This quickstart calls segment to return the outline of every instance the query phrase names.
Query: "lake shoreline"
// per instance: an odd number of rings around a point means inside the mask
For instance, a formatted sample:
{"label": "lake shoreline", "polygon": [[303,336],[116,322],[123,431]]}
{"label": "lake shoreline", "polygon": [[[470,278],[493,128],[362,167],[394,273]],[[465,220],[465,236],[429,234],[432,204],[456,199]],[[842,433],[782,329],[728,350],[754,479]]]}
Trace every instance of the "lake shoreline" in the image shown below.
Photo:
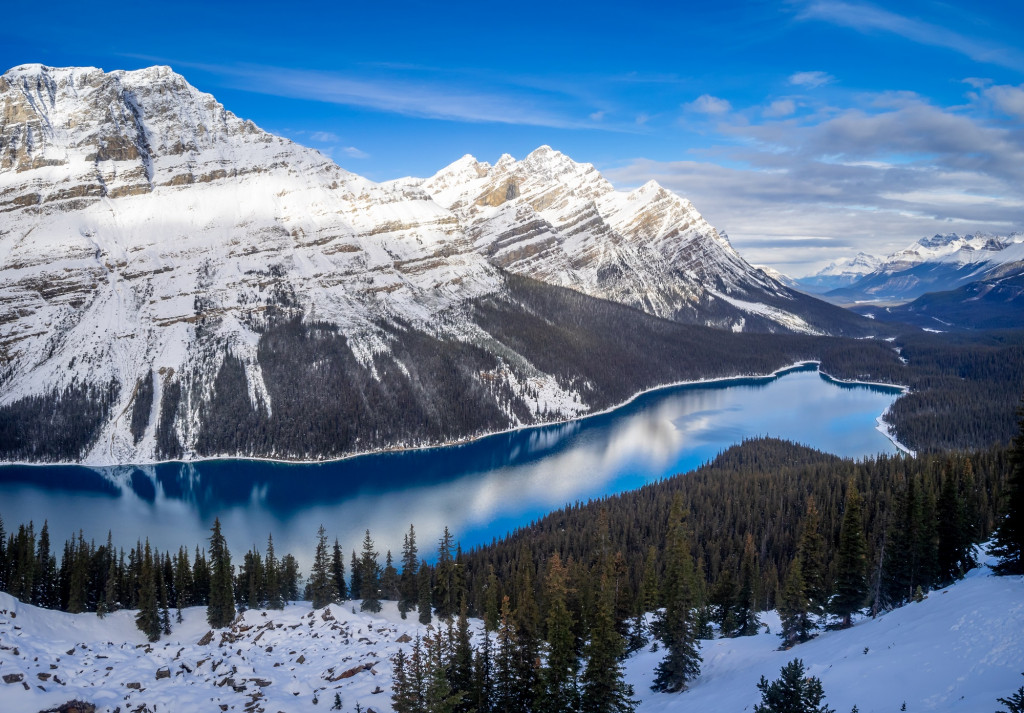
{"label": "lake shoreline", "polygon": [[[749,374],[693,380],[684,380],[656,386],[639,391],[623,401],[601,410],[572,417],[532,424],[527,424],[430,445],[412,446],[399,446],[361,451],[336,457],[312,460],[274,458],[253,456],[220,455],[183,459],[155,460],[126,463],[115,463],[92,461],[18,461],[0,462],[0,468],[19,466],[58,467],[62,466],[98,469],[127,468],[141,468],[171,464],[185,465],[224,461],[244,461],[285,465],[326,465],[368,456],[449,448],[475,442],[493,436],[578,422],[608,414],[628,406],[643,396],[665,390],[684,387],[727,385],[733,382],[744,381],[764,382],[774,380],[793,372],[815,365],[819,374],[828,381],[841,385],[874,387],[899,391],[901,395],[909,392],[909,386],[902,385],[841,379],[821,370],[821,360],[802,360],[779,368],[767,374]],[[876,418],[876,428],[901,452],[912,455],[917,453],[899,442],[891,432],[891,428],[884,420],[889,408]]]}

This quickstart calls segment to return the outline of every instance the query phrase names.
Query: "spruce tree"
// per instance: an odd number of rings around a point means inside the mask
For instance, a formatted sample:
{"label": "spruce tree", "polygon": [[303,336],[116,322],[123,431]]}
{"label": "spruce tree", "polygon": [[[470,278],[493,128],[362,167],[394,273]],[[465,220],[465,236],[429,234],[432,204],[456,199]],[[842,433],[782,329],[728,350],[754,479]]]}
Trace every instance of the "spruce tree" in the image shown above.
{"label": "spruce tree", "polygon": [[578,710],[579,700],[578,676],[579,670],[579,658],[575,649],[574,619],[567,605],[567,571],[556,551],[549,560],[545,586],[545,601],[547,610],[546,625],[546,665],[540,674],[541,690],[538,702],[538,710],[542,713],[571,713]]}
{"label": "spruce tree", "polygon": [[1002,518],[994,534],[988,553],[998,558],[998,563],[992,567],[994,574],[1003,575],[1024,574],[1024,495],[1024,406],[1018,410],[1019,420],[1019,431],[1014,440],[1009,454],[1010,472],[1007,479],[1003,497]]}
{"label": "spruce tree", "polygon": [[783,647],[788,648],[794,645],[808,640],[814,627],[810,619],[810,604],[803,575],[801,558],[797,556],[793,561],[789,569],[778,608],[782,630],[780,634],[783,640]]}
{"label": "spruce tree", "polygon": [[160,639],[161,631],[161,618],[159,609],[156,576],[151,548],[148,539],[145,546],[140,568],[139,578],[138,609],[135,619],[137,627],[146,635],[149,641],[154,642]]}
{"label": "spruce tree", "polygon": [[406,618],[407,613],[415,609],[418,599],[418,553],[414,528],[410,523],[409,532],[404,535],[401,561],[402,567],[399,583],[400,598],[398,607],[402,618]]}
{"label": "spruce tree", "polygon": [[718,624],[721,635],[725,637],[731,637],[736,635],[738,629],[737,618],[737,602],[739,595],[739,588],[733,572],[735,561],[731,556],[722,566],[719,576],[711,592],[710,601],[714,611],[714,620]]}
{"label": "spruce tree", "polygon": [[347,586],[345,576],[342,547],[336,537],[333,547],[331,565],[331,574],[334,585],[334,592],[337,602],[345,601],[348,597]]}
{"label": "spruce tree", "polygon": [[687,683],[699,675],[702,660],[699,651],[699,642],[696,635],[694,582],[695,574],[688,527],[681,497],[677,495],[674,499],[671,511],[662,594],[665,608],[656,621],[654,630],[665,646],[666,654],[657,667],[652,690],[670,693],[685,690]]}
{"label": "spruce tree", "polygon": [[362,575],[359,562],[355,550],[351,551],[350,569],[351,585],[349,590],[352,598],[357,598],[361,597],[362,587]]}
{"label": "spruce tree", "polygon": [[336,601],[336,587],[331,571],[331,558],[329,553],[325,528],[321,525],[318,530],[316,547],[308,585],[309,598],[314,609],[322,608]]}
{"label": "spruce tree", "polygon": [[468,606],[463,598],[453,638],[450,643],[451,655],[447,670],[447,675],[452,693],[460,697],[455,709],[459,713],[469,713],[474,709],[472,694],[474,684],[472,635],[468,617]]}
{"label": "spruce tree", "polygon": [[973,553],[974,529],[965,495],[961,490],[962,480],[974,479],[970,474],[971,464],[969,459],[965,462],[963,474],[958,470],[947,469],[944,476],[938,501],[937,528],[938,541],[936,582],[941,586],[945,586],[963,577],[966,572],[978,565]]}
{"label": "spruce tree", "polygon": [[439,542],[438,559],[434,574],[435,582],[433,596],[434,611],[440,619],[449,619],[455,615],[457,604],[454,582],[455,576],[455,563],[452,549],[453,539],[447,525]]}
{"label": "spruce tree", "polygon": [[824,693],[820,680],[816,677],[806,676],[803,662],[799,659],[795,659],[782,668],[780,678],[769,683],[763,675],[757,685],[762,697],[762,702],[754,707],[754,713],[834,713],[834,710],[823,703]]}
{"label": "spruce tree", "polygon": [[281,566],[277,559],[273,543],[272,535],[268,533],[266,561],[265,565],[266,575],[267,609],[282,610],[284,607],[284,599],[282,589]]}
{"label": "spruce tree", "polygon": [[417,692],[413,690],[411,678],[407,669],[408,660],[403,648],[399,650],[392,658],[392,705],[395,713],[419,713]]}
{"label": "spruce tree", "polygon": [[821,533],[821,515],[817,508],[814,498],[809,496],[807,500],[804,520],[801,527],[797,548],[797,555],[801,564],[801,572],[810,615],[820,616],[824,614],[828,599],[828,587],[824,539]]}
{"label": "spruce tree", "polygon": [[485,627],[483,633],[483,638],[474,658],[474,678],[472,694],[472,701],[477,713],[491,713],[493,709],[494,676],[493,665],[493,645],[489,630]]}
{"label": "spruce tree", "polygon": [[360,608],[361,611],[379,612],[381,608],[380,599],[380,568],[377,559],[379,553],[374,549],[374,543],[367,528],[365,534],[359,566],[360,570],[361,584],[360,596],[362,600]]}
{"label": "spruce tree", "polygon": [[751,533],[747,533],[744,540],[744,548],[741,560],[740,579],[736,608],[737,636],[752,636],[757,634],[760,624],[757,612],[761,579],[759,565]]}
{"label": "spruce tree", "polygon": [[430,624],[432,619],[432,606],[431,602],[432,586],[432,569],[425,561],[421,561],[418,570],[418,599],[417,603],[418,613],[418,620],[422,625]]}
{"label": "spruce tree", "polygon": [[616,630],[613,615],[614,596],[607,570],[600,577],[595,599],[595,610],[591,615],[590,638],[586,648],[586,665],[581,678],[581,710],[587,713],[630,713],[635,710],[638,701],[632,699],[634,689],[624,681],[620,658],[624,652],[624,640]]}
{"label": "spruce tree", "polygon": [[996,713],[1024,713],[1024,685],[1008,697],[1001,697],[996,700],[1006,707],[1006,711],[999,711]]}
{"label": "spruce tree", "polygon": [[233,591],[233,571],[230,555],[226,541],[221,532],[220,519],[216,518],[211,531],[209,554],[209,593],[207,609],[207,621],[212,628],[221,628],[231,625],[236,613]]}
{"label": "spruce tree", "polygon": [[522,652],[516,626],[511,613],[509,598],[505,596],[502,601],[499,624],[495,639],[495,653],[493,662],[494,674],[494,683],[491,700],[493,710],[503,713],[530,713],[529,700],[531,692],[527,690],[527,682],[520,680],[522,669],[520,662]]}
{"label": "spruce tree", "polygon": [[854,484],[850,482],[841,526],[839,546],[836,561],[836,577],[834,589],[835,593],[830,604],[830,611],[841,618],[843,627],[849,627],[852,622],[852,614],[863,606],[868,592],[868,586],[866,577],[867,557],[867,546],[863,530],[862,505],[861,497]]}
{"label": "spruce tree", "polygon": [[400,598],[399,583],[399,575],[397,570],[394,566],[391,550],[387,550],[385,558],[385,565],[381,577],[381,592],[382,598],[392,601],[396,601]]}

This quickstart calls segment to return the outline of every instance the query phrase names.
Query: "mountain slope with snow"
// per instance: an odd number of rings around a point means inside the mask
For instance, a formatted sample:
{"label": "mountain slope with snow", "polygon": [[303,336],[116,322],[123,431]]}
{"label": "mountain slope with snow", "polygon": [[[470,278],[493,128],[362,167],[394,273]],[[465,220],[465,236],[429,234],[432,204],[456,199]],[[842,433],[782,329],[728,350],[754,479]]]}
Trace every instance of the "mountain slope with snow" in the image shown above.
{"label": "mountain slope with snow", "polygon": [[[204,608],[189,608],[170,636],[150,645],[134,625],[132,611],[116,612],[101,621],[93,614],[69,614],[38,609],[0,593],[0,708],[11,713],[30,713],[74,699],[94,702],[101,713],[147,706],[149,710],[204,710],[224,706],[253,711],[315,711],[329,709],[338,693],[346,711],[359,705],[383,713],[390,712],[391,656],[410,645],[399,640],[430,632],[412,619],[400,620],[394,603],[387,602],[381,615],[351,612],[355,603],[311,611],[307,602],[288,606],[284,611],[248,611],[229,629],[214,632],[208,642]],[[760,676],[777,679],[781,666],[799,656],[811,674],[821,679],[829,706],[844,713],[855,705],[863,713],[886,713],[900,710],[953,713],[996,710],[996,699],[1018,689],[1024,656],[1024,577],[991,577],[984,568],[972,571],[965,580],[879,618],[858,621],[851,630],[826,632],[788,651],[779,651],[775,632],[744,638],[702,641],[703,672],[683,694],[656,694],[649,690],[654,668],[665,652],[640,651],[625,661],[626,679],[634,685],[639,713],[658,713],[683,709],[703,713],[750,710],[760,697],[755,687]],[[777,633],[778,618],[770,612],[762,620]]]}
{"label": "mountain slope with snow", "polygon": [[923,238],[904,249],[896,252],[879,261],[877,267],[845,285],[839,286],[825,293],[828,299],[843,303],[860,301],[903,302],[917,298],[926,293],[949,291],[977,281],[998,277],[997,272],[1008,266],[1024,264],[1024,233],[1014,233],[1007,236],[976,234],[964,236],[953,234]]}
{"label": "mountain slope with snow", "polygon": [[[0,445],[0,459],[118,463],[239,454],[286,458],[317,458],[389,447],[442,442],[546,419],[574,417],[593,408],[586,393],[536,366],[474,322],[472,305],[484,300],[511,300],[507,280],[511,272],[639,309],[656,317],[738,331],[866,334],[870,328],[859,317],[793,292],[747,264],[689,202],[651,183],[629,193],[618,192],[594,169],[543,146],[520,162],[506,156],[490,167],[467,156],[430,178],[375,183],[344,170],[317,152],[263,131],[235,115],[165,66],[127,72],[23,65],[0,75]],[[390,428],[399,417],[419,426]]]}

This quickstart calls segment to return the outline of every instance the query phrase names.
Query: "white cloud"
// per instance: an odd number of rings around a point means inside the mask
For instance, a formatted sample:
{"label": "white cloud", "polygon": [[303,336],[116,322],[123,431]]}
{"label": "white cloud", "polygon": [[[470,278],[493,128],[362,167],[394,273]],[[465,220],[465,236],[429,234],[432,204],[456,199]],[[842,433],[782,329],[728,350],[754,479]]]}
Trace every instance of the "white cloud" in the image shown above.
{"label": "white cloud", "polygon": [[[981,111],[976,116],[959,108],[942,108],[912,94],[861,96],[860,109],[836,110],[810,118],[767,121],[759,125],[725,124],[721,142],[700,160],[672,161],[637,160],[605,173],[620,186],[639,185],[652,178],[690,199],[714,225],[727,231],[739,251],[749,260],[773,266],[793,275],[804,274],[838,258],[864,251],[884,255],[923,236],[937,233],[982,231],[1004,233],[1024,228],[1024,138],[1019,130],[990,121]],[[1009,86],[1000,97],[1007,111],[1016,110],[1024,92]]]}
{"label": "white cloud", "polygon": [[603,111],[597,111],[590,114],[589,117],[593,121],[597,122],[602,121],[607,112]]}
{"label": "white cloud", "polygon": [[998,110],[1008,115],[1024,120],[1024,85],[1017,86],[997,85],[983,89],[984,96],[989,99]]}
{"label": "white cloud", "polygon": [[796,105],[793,99],[780,99],[774,101],[762,111],[763,116],[770,118],[778,118],[790,116],[794,114],[796,110]]}
{"label": "white cloud", "polygon": [[810,89],[813,89],[832,82],[835,78],[831,75],[822,71],[804,71],[792,74],[788,79],[789,83],[796,86],[806,87]]}
{"label": "white cloud", "polygon": [[341,151],[351,158],[362,159],[368,158],[371,156],[369,154],[353,146],[349,146],[347,147],[342,147]]}
{"label": "white cloud", "polygon": [[339,141],[340,137],[332,132],[324,131],[317,131],[310,134],[310,138],[312,141],[326,143],[335,143]]}
{"label": "white cloud", "polygon": [[727,113],[732,109],[731,103],[724,99],[707,94],[703,94],[695,100],[685,105],[686,108],[695,112],[712,115],[719,115]]}
{"label": "white cloud", "polygon": [[883,31],[891,33],[920,44],[945,48],[966,56],[974,60],[1018,70],[1024,69],[1024,53],[1014,47],[1001,47],[988,40],[975,39],[938,25],[894,13],[866,3],[853,3],[836,0],[812,0],[798,14],[799,19],[815,19],[865,32]]}

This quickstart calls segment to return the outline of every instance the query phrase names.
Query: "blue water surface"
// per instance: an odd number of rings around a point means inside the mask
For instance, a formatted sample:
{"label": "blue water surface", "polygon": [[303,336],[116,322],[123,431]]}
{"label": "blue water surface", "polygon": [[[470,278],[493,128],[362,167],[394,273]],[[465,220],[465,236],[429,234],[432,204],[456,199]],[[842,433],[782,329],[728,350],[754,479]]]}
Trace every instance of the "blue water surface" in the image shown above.
{"label": "blue water surface", "polygon": [[100,542],[111,529],[115,542],[126,547],[143,537],[161,549],[204,544],[215,516],[220,518],[232,552],[263,546],[272,531],[278,555],[290,550],[304,562],[311,552],[320,523],[349,550],[358,547],[368,527],[381,551],[399,552],[403,535],[414,522],[423,554],[429,555],[446,524],[465,548],[484,543],[565,504],[628,490],[698,466],[744,438],[763,436],[785,438],[842,456],[857,457],[896,452],[893,444],[876,427],[878,418],[900,394],[892,387],[840,384],[820,375],[812,364],[774,377],[740,379],[710,384],[669,387],[644,394],[616,410],[576,421],[494,435],[456,446],[370,455],[322,464],[291,464],[239,459],[105,468],[70,466],[0,466],[0,513],[8,529],[20,522],[48,520],[52,538],[59,542],[80,530]]}

